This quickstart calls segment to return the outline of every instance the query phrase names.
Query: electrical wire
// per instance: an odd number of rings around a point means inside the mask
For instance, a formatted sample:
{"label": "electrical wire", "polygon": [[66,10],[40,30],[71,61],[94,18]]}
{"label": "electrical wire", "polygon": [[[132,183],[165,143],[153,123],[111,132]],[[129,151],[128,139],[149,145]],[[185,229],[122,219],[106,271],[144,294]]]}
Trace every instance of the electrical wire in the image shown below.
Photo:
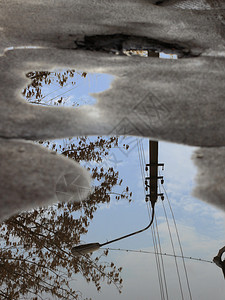
{"label": "electrical wire", "polygon": [[169,204],[169,206],[173,220],[177,236],[178,241],[181,254],[183,263],[184,271],[185,271],[185,275],[187,283],[189,294],[190,299],[192,300],[192,297],[190,285],[189,281],[188,274],[186,266],[184,259],[184,255],[179,234],[177,226],[175,219],[174,213],[173,212],[171,203],[170,203],[168,195],[166,190],[163,184],[162,187],[166,196],[168,204]]}
{"label": "electrical wire", "polygon": [[171,243],[174,256],[174,257],[176,268],[179,284],[182,300],[184,300],[183,290],[182,288],[181,279],[178,267],[178,265],[176,257],[175,249],[173,241],[171,232],[169,223],[167,215],[163,201],[161,201],[162,203],[163,208],[165,216],[168,229]]}
{"label": "electrical wire", "polygon": [[[157,254],[155,255],[157,266],[157,270],[159,282],[160,288],[161,299],[164,300],[165,300],[164,293],[163,285],[163,281],[162,276],[160,263],[159,254]],[[159,253],[157,242],[155,230],[155,227],[153,223],[152,232],[152,236],[154,248],[155,253]]]}
{"label": "electrical wire", "polygon": [[[155,222],[156,226],[153,226],[152,229],[153,233],[155,237],[155,252],[157,253],[159,252],[158,256],[156,253],[156,260],[158,260],[159,269],[158,273],[159,272],[160,279],[162,286],[162,296],[165,300],[165,296],[163,295],[166,295],[166,299],[168,299],[168,292],[166,278],[164,264],[163,260],[163,256],[159,254],[162,252],[161,249],[160,237],[159,236],[157,222],[157,218],[155,214]],[[143,143],[141,139],[140,144],[140,145],[144,166],[146,166],[145,156],[144,151]],[[164,291],[164,285],[165,287],[165,294]],[[159,251],[158,248],[158,244],[159,246]],[[156,231],[155,229],[156,227]],[[144,168],[143,169],[144,171]],[[146,171],[147,173],[147,170]]]}
{"label": "electrical wire", "polygon": [[[142,179],[143,186],[144,192],[144,194],[146,197],[145,184],[144,165],[144,158],[141,151],[140,141],[141,140],[137,139],[137,143],[139,159],[140,168]],[[162,290],[161,283],[159,275],[159,268],[157,256],[155,254],[156,265],[158,278],[159,284],[159,286],[161,298],[162,300]],[[155,242],[153,236],[153,228],[151,228],[152,238],[153,242],[154,252],[156,252],[155,246]],[[150,220],[150,209],[148,209],[148,205],[146,202],[148,214]]]}
{"label": "electrical wire", "polygon": [[140,250],[129,249],[117,248],[101,248],[104,249],[112,251],[119,251],[130,252],[146,254],[151,254],[155,255],[156,254],[160,254],[164,256],[171,257],[175,257],[189,260],[193,260],[195,261],[209,263],[214,264],[213,261],[208,260],[200,258],[191,257],[178,255],[174,255],[169,253],[156,253],[152,251]]}
{"label": "electrical wire", "polygon": [[157,218],[155,217],[156,230],[158,239],[159,249],[161,261],[162,269],[163,276],[164,280],[165,288],[166,299],[168,300],[168,291],[167,286],[166,275],[165,271],[163,258],[162,253],[160,238],[158,229]]}
{"label": "electrical wire", "polygon": [[55,99],[63,95],[76,88],[78,87],[76,86],[73,87],[66,91],[52,98],[45,102],[47,102],[47,103],[51,102]]}
{"label": "electrical wire", "polygon": [[[159,254],[159,258],[156,253],[156,261],[157,269],[159,277],[159,281],[160,289],[162,290],[162,280],[161,269],[162,271],[165,288],[165,294],[168,300],[168,292],[166,280],[165,270],[163,260],[159,234],[158,229],[156,215],[155,217],[155,226],[153,223],[152,230],[152,235],[154,247],[154,252]],[[181,254],[181,256],[183,264],[185,276],[187,284],[190,300],[192,300],[192,296],[191,291],[188,275],[187,269],[184,258],[184,255],[178,230],[174,215],[165,187],[162,184],[162,187],[165,193],[169,206],[175,228],[178,241]],[[169,232],[171,241],[171,244],[173,249],[177,273],[180,287],[181,295],[182,299],[184,299],[183,289],[182,288],[181,279],[180,275],[176,258],[177,257],[179,256],[176,255],[171,233],[167,216],[164,204],[163,203],[163,208],[166,219]],[[144,166],[146,165],[146,162],[142,162],[145,160],[143,144],[140,140],[138,150],[139,154],[139,158],[141,169],[142,170],[144,170]],[[142,175],[143,183],[145,179],[142,171]],[[160,297],[164,298],[163,293],[161,290],[162,295]],[[155,230],[156,228],[156,232],[155,234]],[[201,261],[201,259],[198,260]],[[159,188],[160,190],[160,185]],[[156,237],[157,234],[157,239]],[[159,251],[158,249],[159,246]]]}
{"label": "electrical wire", "polygon": [[[156,265],[158,278],[159,284],[160,293],[161,297],[162,300],[165,300],[164,291],[164,285],[166,285],[165,281],[163,286],[163,280],[165,277],[164,269],[161,267],[160,260],[158,252],[158,248],[155,230],[154,227],[154,223],[151,229],[153,245],[154,248]],[[138,151],[140,167],[141,171],[143,186],[145,195],[146,197],[145,186],[145,176],[144,172],[146,163],[144,151],[143,144],[142,140],[137,140]],[[151,210],[150,203],[148,202],[146,202],[147,209],[149,217],[150,219]],[[163,272],[163,276],[162,278],[162,274]]]}
{"label": "electrical wire", "polygon": [[[44,96],[37,100],[39,101],[39,102],[31,101],[28,102],[31,103],[43,105],[49,105],[47,104],[48,103],[53,101],[55,99],[63,95],[72,90],[81,86],[82,84],[83,86],[83,81],[81,84],[77,85],[77,83],[71,88],[64,92],[54,97],[49,99],[49,100],[45,101],[47,102],[47,103],[41,103],[40,102],[42,100],[51,94],[57,92],[57,91],[63,89],[61,88],[66,88],[68,86],[72,84],[73,86],[73,82],[70,82],[64,85],[65,86],[60,86],[60,87],[48,93]],[[79,72],[76,72],[76,73],[80,75]],[[98,75],[97,77],[99,77]]]}
{"label": "electrical wire", "polygon": [[141,153],[139,145],[139,140],[137,139],[138,154],[139,156],[139,162],[141,173],[142,178],[142,182],[144,190],[144,195],[146,195],[145,188],[145,178],[143,170],[144,170],[143,159],[142,161]]}

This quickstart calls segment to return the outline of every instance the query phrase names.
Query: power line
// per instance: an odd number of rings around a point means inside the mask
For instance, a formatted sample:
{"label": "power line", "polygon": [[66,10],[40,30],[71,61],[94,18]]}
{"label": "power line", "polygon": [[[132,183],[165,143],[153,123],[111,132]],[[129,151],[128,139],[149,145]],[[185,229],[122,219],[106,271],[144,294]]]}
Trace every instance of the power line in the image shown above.
{"label": "power line", "polygon": [[199,258],[185,256],[177,255],[166,253],[159,253],[161,252],[156,253],[152,251],[140,250],[127,249],[119,248],[101,248],[104,249],[114,251],[119,251],[130,252],[146,254],[160,254],[164,256],[180,258],[189,259],[187,260],[192,260],[200,262],[204,262],[213,264],[213,261],[208,260]]}
{"label": "power line", "polygon": [[182,298],[182,300],[184,300],[183,290],[182,288],[180,275],[177,262],[175,251],[174,244],[172,238],[172,236],[170,228],[168,219],[167,215],[163,201],[161,201],[162,203],[165,216],[166,220],[169,233],[171,243],[174,256],[175,262],[178,278],[180,289],[181,294]]}
{"label": "power line", "polygon": [[[161,286],[161,298],[164,299],[165,299],[164,292],[163,280],[162,275],[160,261],[160,254],[156,254],[156,259],[158,263],[158,269],[159,279]],[[157,241],[155,229],[155,224],[153,224],[152,233],[153,233],[152,238],[153,236],[154,249],[156,253],[159,253]]]}
{"label": "power line", "polygon": [[[157,252],[161,253],[158,255],[156,254],[156,259],[158,259],[159,269],[160,281],[161,279],[162,285],[162,292],[164,300],[166,294],[166,299],[168,300],[168,291],[167,286],[166,277],[163,259],[163,256],[161,255],[162,251],[161,247],[160,238],[158,230],[157,219],[156,214],[155,216],[155,227],[153,223],[152,233],[153,231],[155,238],[155,243],[156,247],[154,248],[156,253],[158,253]],[[144,151],[143,143],[141,140],[140,145],[142,155],[144,162],[144,166],[146,166],[145,156]],[[149,217],[150,215],[150,205],[148,201],[147,203],[147,207],[149,211]],[[165,287],[165,294],[164,291],[164,285]],[[158,247],[159,245],[159,249],[158,251]],[[156,227],[156,231],[155,229]],[[146,171],[147,173],[147,170]]]}
{"label": "power line", "polygon": [[[164,286],[165,285],[166,287],[165,275],[164,268],[160,266],[162,265],[163,267],[163,260],[161,255],[161,263],[158,249],[156,234],[155,232],[154,223],[151,229],[152,235],[152,240],[154,248],[155,257],[157,272],[159,284],[159,286],[161,298],[163,300],[165,299]],[[137,140],[138,152],[139,156],[139,160],[142,178],[143,185],[144,191],[145,197],[146,195],[145,182],[145,176],[144,172],[146,163],[142,139],[141,141]],[[150,202],[146,202],[147,209],[149,217],[150,219],[151,212]],[[164,283],[163,285],[163,281],[164,279]],[[167,295],[167,290],[166,293]]]}
{"label": "power line", "polygon": [[168,292],[166,278],[165,270],[164,265],[163,259],[161,246],[159,234],[157,220],[157,219],[155,216],[156,229],[158,240],[160,255],[162,267],[164,281],[165,287],[165,291],[167,299],[168,300]]}
{"label": "power line", "polygon": [[[156,263],[157,267],[157,271],[159,283],[160,289],[161,299],[165,299],[164,297],[164,293],[162,279],[161,269],[160,267],[159,254],[155,254]],[[152,230],[152,242],[153,240],[154,251],[155,253],[159,253],[158,250],[156,238],[154,226],[154,225],[153,223]],[[147,208],[150,209],[150,207]]]}
{"label": "power line", "polygon": [[144,169],[144,165],[142,156],[140,147],[140,143],[138,139],[137,140],[137,145],[138,149],[139,161],[141,173],[143,186],[144,190],[144,195],[146,195],[145,188],[145,183],[144,185],[145,180]]}
{"label": "power line", "polygon": [[[33,103],[43,105],[48,105],[48,104],[41,102],[40,101],[42,100],[51,94],[66,87],[71,84],[74,85],[73,87],[62,93],[61,93],[58,95],[46,101],[47,103],[51,102],[55,99],[59,97],[76,88],[80,87],[83,83],[82,81],[81,85],[79,82],[78,86],[76,81],[75,85],[73,82],[70,82],[48,93],[44,96],[43,96],[39,99],[38,100],[39,102],[31,101],[27,100],[30,102],[28,103]],[[77,72],[75,73],[80,75],[79,72]]]}
{"label": "power line", "polygon": [[[156,216],[155,217],[155,225],[154,223],[151,230],[152,232],[152,238],[154,249],[154,251],[158,276],[160,291],[162,300],[166,298],[168,300],[168,294],[166,278],[162,252]],[[182,299],[184,300],[184,296],[182,284],[181,280],[181,276],[178,265],[177,260],[178,255],[176,255],[175,250],[173,239],[164,203],[162,203],[165,216],[168,229],[172,247],[178,279]],[[184,256],[178,231],[174,215],[172,210],[172,206],[170,205],[168,196],[165,190],[171,213],[173,217],[173,220],[176,231],[177,237],[179,244],[181,255],[182,260],[187,284],[190,300],[192,300],[192,297],[187,270],[184,259]],[[143,144],[142,139],[141,141],[137,140],[139,160],[141,170],[141,174],[143,182],[144,190],[146,190],[145,183],[144,185],[146,175],[144,174],[145,166],[146,165]],[[150,215],[150,205],[147,201],[147,206],[149,217]],[[160,185],[159,187],[160,194],[161,196]],[[164,191],[165,189],[163,185]],[[145,194],[146,196],[146,191]],[[165,291],[164,289],[165,286]]]}
{"label": "power line", "polygon": [[169,206],[173,220],[177,236],[178,241],[181,254],[184,268],[185,274],[186,279],[189,293],[190,299],[192,300],[192,296],[190,286],[187,270],[185,262],[183,257],[184,257],[183,251],[180,238],[179,235],[178,229],[177,226],[175,219],[174,213],[173,212],[171,203],[170,203],[168,195],[166,190],[163,184],[162,187],[166,196],[168,204],[169,204]]}
{"label": "power line", "polygon": [[[142,180],[144,191],[144,195],[146,195],[145,186],[145,178],[144,169],[145,171],[144,157],[141,147],[141,143],[139,139],[137,139],[137,143],[139,159],[140,168],[141,172]],[[161,279],[160,281],[159,267],[158,258],[156,254],[155,256],[156,264],[158,279],[160,292],[161,298],[161,300],[163,300],[162,288]],[[155,241],[154,242],[153,231],[153,226],[151,229],[153,244],[155,253],[156,252]],[[148,209],[148,205],[146,202],[148,214],[148,215],[150,219],[150,209]]]}
{"label": "power line", "polygon": [[66,91],[48,100],[47,103],[48,103],[52,101],[60,96],[61,96],[76,88],[78,87],[76,86],[73,87]]}

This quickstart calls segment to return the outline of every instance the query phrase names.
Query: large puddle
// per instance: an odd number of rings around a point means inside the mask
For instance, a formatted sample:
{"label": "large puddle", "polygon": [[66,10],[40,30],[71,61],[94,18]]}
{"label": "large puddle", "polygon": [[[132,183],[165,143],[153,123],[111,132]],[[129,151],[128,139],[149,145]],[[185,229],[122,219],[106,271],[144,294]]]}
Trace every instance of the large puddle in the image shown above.
{"label": "large puddle", "polygon": [[[107,242],[146,228],[151,220],[152,210],[148,195],[151,178],[149,174],[150,155],[148,139],[120,136],[93,136],[91,137],[73,137],[61,140],[38,141],[41,145],[77,161],[91,172],[93,179],[91,193],[85,201],[78,203],[66,202],[26,212],[11,218],[1,225],[1,264],[0,269],[1,299],[85,299],[90,297],[94,299],[148,299],[150,294],[151,299],[213,299],[215,294],[222,300],[224,295],[222,271],[211,262],[224,242],[224,215],[221,211],[198,200],[191,195],[197,170],[191,158],[196,148],[159,141],[157,158],[159,164],[157,172],[158,176],[156,189],[159,195],[155,204],[155,213],[153,225],[144,231],[108,244]],[[99,92],[109,88],[112,76],[79,72],[64,74],[63,81],[57,77],[57,72],[42,75],[42,81],[38,80],[43,86],[37,84],[31,88],[34,92],[25,91],[29,102],[39,105],[58,105],[69,106],[92,105],[96,101],[88,94]],[[80,251],[78,256],[71,252],[71,248],[89,243],[105,244],[92,254]],[[65,194],[67,185],[74,184],[73,179],[65,177]],[[37,75],[29,73],[31,79]],[[198,288],[204,285],[204,289]]]}

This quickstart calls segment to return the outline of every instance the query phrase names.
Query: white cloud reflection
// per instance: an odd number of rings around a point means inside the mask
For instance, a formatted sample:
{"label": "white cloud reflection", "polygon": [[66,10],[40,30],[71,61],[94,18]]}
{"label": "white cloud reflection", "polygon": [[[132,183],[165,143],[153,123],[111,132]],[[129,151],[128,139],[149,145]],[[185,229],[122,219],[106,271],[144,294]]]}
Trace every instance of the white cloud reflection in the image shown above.
{"label": "white cloud reflection", "polygon": [[[211,261],[221,247],[225,245],[224,236],[224,213],[191,196],[191,192],[194,185],[194,178],[196,174],[196,169],[191,160],[191,155],[195,148],[166,143],[159,143],[159,161],[165,163],[164,179],[167,192],[173,207],[184,255],[204,259]],[[118,266],[123,266],[122,277],[124,281],[124,288],[120,296],[114,287],[103,284],[102,293],[97,293],[94,287],[86,284],[81,280],[78,285],[80,289],[85,291],[85,296],[91,297],[98,300],[110,300],[119,299],[123,300],[138,299],[160,299],[159,285],[154,254],[149,254],[115,251],[110,251],[107,259],[114,262]],[[110,205],[110,209],[97,211],[95,222],[99,225],[91,227],[86,240],[93,240],[104,241],[106,237],[110,239],[132,231],[133,227],[138,229],[146,222],[145,205],[143,198],[143,188],[139,166],[137,149],[134,149],[118,168],[121,176],[134,192],[135,203],[128,207],[128,205]],[[185,259],[193,299],[208,300],[214,299],[223,300],[225,292],[224,278],[221,271],[215,264]],[[180,293],[175,265],[173,257],[163,256],[168,288],[169,299],[182,299]],[[115,248],[138,249],[153,251],[151,230],[137,236],[111,245]],[[159,233],[161,242],[162,253],[173,254],[167,226],[160,201],[156,205]],[[173,238],[176,255],[181,255],[179,247],[174,224],[165,198],[164,204],[167,210],[170,228]],[[183,286],[184,299],[190,299],[181,258],[177,259]],[[146,158],[149,152],[145,148]]]}

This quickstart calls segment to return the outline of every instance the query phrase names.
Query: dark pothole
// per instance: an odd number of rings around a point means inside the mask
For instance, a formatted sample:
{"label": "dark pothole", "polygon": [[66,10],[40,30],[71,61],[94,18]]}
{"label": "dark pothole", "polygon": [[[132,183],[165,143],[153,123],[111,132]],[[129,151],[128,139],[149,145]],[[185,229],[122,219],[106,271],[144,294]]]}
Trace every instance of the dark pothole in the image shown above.
{"label": "dark pothole", "polygon": [[192,53],[188,46],[175,43],[171,43],[154,39],[152,39],[147,37],[133,36],[122,34],[115,34],[111,35],[103,35],[85,36],[75,41],[76,49],[86,50],[93,51],[99,51],[108,53],[112,53],[118,55],[128,55],[133,51],[147,51],[148,55],[141,55],[144,56],[159,57],[159,54],[163,52],[163,53],[171,55],[177,55],[178,58],[186,58],[198,56],[198,55]]}

